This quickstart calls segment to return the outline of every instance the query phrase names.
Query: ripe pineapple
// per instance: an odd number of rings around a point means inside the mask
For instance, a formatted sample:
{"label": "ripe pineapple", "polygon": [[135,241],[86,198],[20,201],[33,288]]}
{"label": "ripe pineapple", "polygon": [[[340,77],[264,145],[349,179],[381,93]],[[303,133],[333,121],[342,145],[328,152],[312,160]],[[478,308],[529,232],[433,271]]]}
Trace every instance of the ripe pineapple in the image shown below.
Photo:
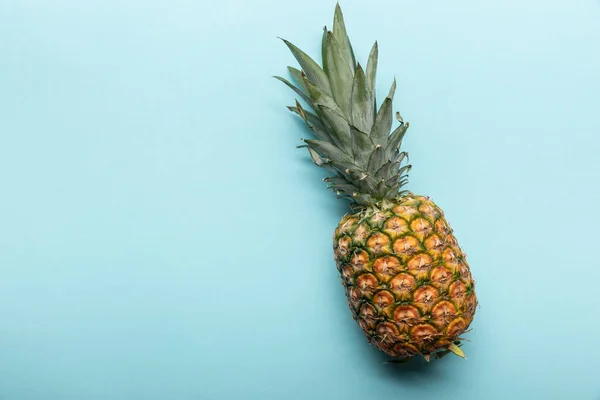
{"label": "ripe pineapple", "polygon": [[332,172],[325,182],[342,198],[350,199],[354,213],[343,218],[335,231],[333,241],[335,258],[352,314],[370,342],[388,355],[404,359],[421,353],[429,362],[431,355],[441,356],[452,352],[464,358],[460,345],[460,336],[470,325],[477,305],[474,284],[465,255],[460,248],[442,211],[427,197],[415,195],[401,188],[407,183],[407,174],[411,167],[407,162],[407,153],[399,149],[408,126],[396,112],[399,126],[392,131],[392,101],[396,84],[394,80],[388,95],[377,110],[375,98],[375,81],[378,53],[377,42],[373,46],[365,69],[357,63],[347,34],[341,9],[336,5],[332,32],[324,29],[322,44],[323,68],[290,42],[283,40],[300,64],[301,70],[288,66],[297,86],[280,77],[276,77],[295,91],[314,112],[309,112],[298,101],[289,109],[301,117],[316,138],[303,140],[314,163]]}

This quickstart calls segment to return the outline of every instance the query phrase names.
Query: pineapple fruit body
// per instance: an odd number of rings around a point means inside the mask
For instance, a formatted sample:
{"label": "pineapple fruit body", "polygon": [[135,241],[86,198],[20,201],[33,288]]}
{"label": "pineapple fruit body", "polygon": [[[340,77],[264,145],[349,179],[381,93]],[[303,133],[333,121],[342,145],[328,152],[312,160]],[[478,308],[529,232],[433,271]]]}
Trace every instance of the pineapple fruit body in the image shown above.
{"label": "pineapple fruit body", "polygon": [[477,303],[474,284],[465,255],[459,247],[451,229],[444,216],[442,210],[426,197],[409,194],[396,201],[386,201],[355,214],[345,216],[335,230],[334,239],[334,254],[352,314],[371,343],[390,356],[404,358],[419,354],[426,356],[449,348],[469,326],[473,318]]}

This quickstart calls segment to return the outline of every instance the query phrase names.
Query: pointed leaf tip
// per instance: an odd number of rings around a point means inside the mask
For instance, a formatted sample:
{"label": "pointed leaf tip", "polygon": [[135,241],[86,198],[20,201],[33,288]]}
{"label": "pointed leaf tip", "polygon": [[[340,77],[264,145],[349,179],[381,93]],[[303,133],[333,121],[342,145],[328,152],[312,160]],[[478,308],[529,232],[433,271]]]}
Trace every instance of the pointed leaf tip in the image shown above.
{"label": "pointed leaf tip", "polygon": [[314,107],[313,103],[310,97],[306,94],[300,89],[292,84],[287,80],[286,79],[279,76],[274,76],[274,78],[284,83],[285,84],[295,92],[305,101],[312,107]]}
{"label": "pointed leaf tip", "polygon": [[362,68],[359,64],[354,75],[351,97],[351,119],[353,124],[362,132],[370,132],[372,125],[372,111],[371,94],[367,89],[366,78]]}
{"label": "pointed leaf tip", "polygon": [[371,125],[375,119],[377,111],[376,108],[375,89],[376,77],[378,58],[378,50],[377,43],[376,41],[370,52],[367,64],[366,73],[366,89],[369,96],[370,109],[369,122]]}
{"label": "pointed leaf tip", "polygon": [[353,72],[356,65],[356,60],[354,54],[346,29],[343,14],[339,3],[337,3],[335,8],[333,25],[332,30],[333,35],[337,43],[339,44],[343,57],[350,66]]}
{"label": "pointed leaf tip", "polygon": [[298,62],[308,78],[308,79],[328,93],[331,93],[331,90],[329,80],[326,74],[320,66],[315,61],[299,48],[290,42],[284,39],[282,39]]}
{"label": "pointed leaf tip", "polygon": [[388,95],[387,97],[391,99],[393,99],[395,93],[397,82],[396,84],[396,79],[394,76],[394,79]]}
{"label": "pointed leaf tip", "polygon": [[345,56],[342,48],[332,32],[328,32],[324,34],[323,61],[324,69],[329,79],[333,96],[335,100],[346,117],[350,118],[351,99],[353,75],[353,69]]}
{"label": "pointed leaf tip", "polygon": [[466,359],[466,356],[464,352],[460,347],[453,343],[448,347],[448,351],[449,350],[456,355],[464,359]]}

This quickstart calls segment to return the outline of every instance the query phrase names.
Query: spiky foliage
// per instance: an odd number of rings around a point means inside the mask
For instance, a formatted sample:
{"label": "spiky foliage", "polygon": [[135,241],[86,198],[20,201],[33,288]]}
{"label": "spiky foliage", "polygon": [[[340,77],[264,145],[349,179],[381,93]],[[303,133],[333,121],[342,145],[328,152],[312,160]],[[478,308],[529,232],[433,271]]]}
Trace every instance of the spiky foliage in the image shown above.
{"label": "spiky foliage", "polygon": [[408,127],[397,114],[399,126],[392,131],[392,101],[396,82],[378,109],[375,100],[375,77],[377,66],[377,42],[372,48],[365,71],[357,64],[346,31],[341,10],[338,4],[335,11],[333,31],[324,30],[322,45],[323,68],[291,43],[285,42],[301,65],[301,70],[288,67],[298,87],[281,77],[276,77],[291,87],[313,111],[303,108],[299,102],[289,109],[300,116],[317,138],[304,140],[314,163],[333,172],[333,176],[326,179],[330,187],[342,197],[350,197],[356,212],[343,218],[334,234],[334,252],[352,314],[370,342],[389,355],[401,358],[422,354],[429,362],[431,355],[441,356],[450,352],[465,357],[460,347],[461,335],[472,321],[477,303],[474,283],[465,256],[441,210],[428,198],[400,190],[407,181],[407,153],[400,150],[401,141]]}
{"label": "spiky foliage", "polygon": [[372,205],[386,199],[396,199],[402,186],[407,183],[407,174],[411,167],[407,163],[407,153],[400,151],[401,142],[409,124],[402,121],[400,114],[395,114],[400,125],[390,134],[393,122],[392,101],[396,86],[395,79],[384,102],[377,109],[375,94],[375,83],[378,55],[377,41],[372,47],[365,70],[356,60],[347,34],[341,9],[336,5],[332,31],[324,29],[322,41],[322,67],[300,49],[288,41],[284,41],[302,68],[287,67],[297,86],[283,77],[276,77],[295,91],[313,111],[306,110],[298,101],[288,108],[300,116],[317,139],[305,139],[306,146],[314,163],[333,172],[333,176],[325,179],[329,185],[339,196],[349,198],[359,206]]}

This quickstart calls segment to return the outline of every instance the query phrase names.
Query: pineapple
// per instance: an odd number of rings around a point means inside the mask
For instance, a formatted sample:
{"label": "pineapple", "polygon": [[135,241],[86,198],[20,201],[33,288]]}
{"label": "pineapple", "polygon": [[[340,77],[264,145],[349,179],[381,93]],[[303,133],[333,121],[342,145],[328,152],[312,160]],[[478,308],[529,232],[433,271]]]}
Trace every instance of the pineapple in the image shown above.
{"label": "pineapple", "polygon": [[322,41],[322,67],[296,46],[284,39],[302,69],[287,67],[296,85],[281,77],[276,77],[292,89],[313,111],[308,110],[296,100],[295,105],[287,108],[303,119],[315,138],[303,140],[313,162],[332,173],[325,181],[338,196],[351,200],[352,214],[345,215],[334,232],[333,243],[335,259],[352,315],[370,342],[387,355],[401,359],[421,354],[428,362],[432,355],[440,357],[451,352],[464,357],[460,347],[462,333],[466,331],[473,319],[477,304],[473,279],[465,255],[459,246],[441,209],[427,197],[416,195],[404,190],[410,168],[406,152],[399,148],[409,125],[397,112],[398,126],[392,131],[393,120],[392,101],[396,85],[394,81],[388,94],[377,109],[375,97],[375,82],[378,54],[377,41],[372,47],[365,70],[356,60],[346,30],[342,13],[338,3],[335,11],[332,31],[324,29]]}

